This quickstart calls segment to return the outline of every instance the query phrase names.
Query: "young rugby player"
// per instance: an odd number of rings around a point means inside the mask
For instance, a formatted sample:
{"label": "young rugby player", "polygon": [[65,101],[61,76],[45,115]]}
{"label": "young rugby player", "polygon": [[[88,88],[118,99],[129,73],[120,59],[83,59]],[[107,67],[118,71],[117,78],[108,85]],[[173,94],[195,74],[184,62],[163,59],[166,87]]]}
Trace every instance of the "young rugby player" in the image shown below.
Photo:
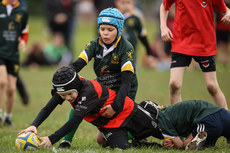
{"label": "young rugby player", "polygon": [[[226,24],[230,24],[230,10],[226,6],[223,0],[208,0],[210,1],[191,0],[193,1],[183,0],[178,1],[174,0],[163,0],[160,9],[161,34],[163,41],[170,42],[172,43],[172,58],[171,62],[170,83],[170,101],[172,105],[182,100],[181,96],[181,92],[184,72],[186,67],[190,65],[192,58],[198,63],[203,72],[206,85],[208,91],[214,100],[216,104],[228,110],[228,108],[225,97],[220,88],[217,81],[216,74],[215,56],[217,52],[216,45],[216,39],[214,23],[214,8],[223,14],[222,22]],[[166,23],[169,9],[174,2],[176,5],[176,12],[174,22],[173,32],[171,32]]]}
{"label": "young rugby player", "polygon": [[4,125],[11,126],[12,124],[11,118],[13,109],[13,106],[15,98],[15,94],[17,77],[19,69],[19,54],[18,45],[22,51],[25,47],[28,37],[28,28],[27,24],[28,16],[27,12],[21,7],[18,5],[20,4],[18,0],[2,0],[0,7],[0,35],[1,33],[0,40],[0,124],[2,119],[2,108],[4,99],[6,94],[6,109],[4,117]]}
{"label": "young rugby player", "polygon": [[[89,122],[96,126],[100,131],[106,140],[104,145],[108,145],[112,148],[118,148],[125,149],[134,145],[128,142],[128,130],[137,140],[145,138],[149,136],[154,136],[158,138],[163,138],[157,126],[157,110],[152,102],[143,102],[142,105],[138,105],[130,98],[126,96],[124,101],[120,105],[122,106],[120,110],[115,113],[111,118],[107,118],[103,116],[106,110],[102,107],[111,107],[115,102],[117,92],[105,87],[105,86],[94,80],[91,80],[80,78],[74,69],[70,67],[62,67],[56,71],[53,77],[53,88],[54,86],[53,97],[49,101],[45,107],[40,111],[38,115],[29,128],[22,130],[19,134],[25,132],[34,131],[37,135],[37,128],[49,115],[56,107],[58,104],[62,104],[65,99],[71,104],[74,111],[72,118],[62,127],[57,131],[53,134],[48,137],[44,137],[40,138],[42,141],[41,145],[44,145],[44,147],[49,147],[50,145],[55,143],[68,133],[75,129],[77,129],[82,120],[84,119]],[[145,108],[148,108],[152,114],[146,112]]]}

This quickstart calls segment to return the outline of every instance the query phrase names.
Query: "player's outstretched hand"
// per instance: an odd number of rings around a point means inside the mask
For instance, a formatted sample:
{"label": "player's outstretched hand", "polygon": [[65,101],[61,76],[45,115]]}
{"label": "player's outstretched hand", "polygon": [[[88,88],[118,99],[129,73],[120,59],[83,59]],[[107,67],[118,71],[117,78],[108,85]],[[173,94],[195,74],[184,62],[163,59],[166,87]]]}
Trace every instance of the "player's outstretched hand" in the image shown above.
{"label": "player's outstretched hand", "polygon": [[48,137],[38,137],[38,138],[41,142],[39,145],[39,147],[42,146],[45,148],[47,148],[51,146],[52,144]]}
{"label": "player's outstretched hand", "polygon": [[101,110],[105,110],[105,112],[101,115],[107,118],[110,118],[116,113],[113,109],[111,105],[108,105],[102,108],[101,109]]}
{"label": "player's outstretched hand", "polygon": [[29,126],[29,127],[23,130],[16,135],[18,136],[23,133],[34,132],[36,136],[37,134],[37,128],[34,126]]}

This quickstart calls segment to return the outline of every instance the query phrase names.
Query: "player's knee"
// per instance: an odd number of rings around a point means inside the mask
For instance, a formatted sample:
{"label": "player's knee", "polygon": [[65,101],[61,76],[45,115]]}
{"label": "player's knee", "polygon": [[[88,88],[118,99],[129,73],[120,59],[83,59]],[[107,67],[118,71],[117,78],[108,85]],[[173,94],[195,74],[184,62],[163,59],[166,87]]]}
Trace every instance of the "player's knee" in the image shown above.
{"label": "player's knee", "polygon": [[5,80],[0,79],[0,90],[1,90],[5,89],[7,85],[7,81]]}
{"label": "player's knee", "polygon": [[215,96],[217,93],[219,89],[219,87],[217,85],[213,84],[208,84],[207,87],[208,92],[213,96]]}
{"label": "player's knee", "polygon": [[170,85],[170,90],[171,94],[175,94],[176,93],[179,91],[180,91],[182,85],[175,81],[170,81],[169,87]]}
{"label": "player's knee", "polygon": [[107,141],[105,139],[99,131],[96,138],[98,144],[103,147],[107,147],[108,145]]}
{"label": "player's knee", "polygon": [[7,96],[9,96],[10,97],[14,95],[16,90],[16,87],[9,87],[7,90]]}

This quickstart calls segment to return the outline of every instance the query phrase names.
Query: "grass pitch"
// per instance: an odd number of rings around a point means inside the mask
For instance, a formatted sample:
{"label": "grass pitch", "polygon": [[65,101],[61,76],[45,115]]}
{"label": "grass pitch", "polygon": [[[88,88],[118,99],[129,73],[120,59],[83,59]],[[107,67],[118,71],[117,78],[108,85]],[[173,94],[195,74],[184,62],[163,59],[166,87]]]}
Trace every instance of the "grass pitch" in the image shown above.
{"label": "grass pitch", "polygon": [[[17,152],[15,145],[15,141],[17,133],[30,125],[40,110],[47,102],[51,96],[50,91],[52,87],[51,81],[53,73],[56,71],[57,67],[40,67],[39,69],[21,68],[20,74],[25,81],[30,95],[30,104],[26,107],[22,105],[21,101],[18,95],[17,95],[14,108],[13,119],[14,127],[10,128],[4,127],[0,127],[0,153],[13,153]],[[141,66],[141,61],[143,54],[143,47],[139,46],[137,74],[139,85],[138,92],[136,98],[136,102],[140,102],[143,100],[152,100],[163,105],[169,105],[169,92],[168,88],[169,76],[169,71],[162,71],[162,72],[151,69],[147,69]],[[55,152],[61,153],[62,152],[79,153],[84,152],[88,153],[105,152],[107,153],[124,152],[132,153],[139,152],[147,153],[152,152],[180,152],[183,150],[172,149],[174,150],[168,150],[161,148],[148,148],[134,149],[132,148],[124,151],[117,149],[113,150],[108,148],[102,148],[97,145],[96,140],[97,128],[84,121],[83,122],[78,129],[73,140],[72,147],[68,150],[56,150],[56,149],[60,142],[57,143],[47,150],[42,148],[32,151],[42,153]],[[209,95],[205,87],[204,78],[199,68],[194,70],[187,70],[185,73],[182,94],[183,100],[194,99],[202,99],[214,103],[212,99]],[[65,103],[61,106],[58,106],[49,117],[38,129],[38,136],[46,136],[51,134],[61,127],[66,122],[70,108],[69,103]],[[75,33],[75,56],[77,57],[80,52],[90,40],[95,38],[95,31],[94,24],[92,23],[79,22],[78,29]],[[39,40],[48,40],[47,33],[45,29],[44,20],[39,17],[30,17],[30,40],[28,46],[33,42]],[[217,75],[220,86],[226,97],[229,107],[230,105],[230,92],[229,88],[230,84],[230,66],[223,67],[222,65],[217,64]],[[198,152],[230,152],[230,149],[225,140],[222,136],[217,142],[216,146],[212,148],[208,148]],[[86,78],[94,79],[95,77],[92,66],[92,61],[79,73]],[[154,20],[148,23],[147,28],[149,32],[149,39],[153,38],[152,34],[155,33]],[[159,142],[157,143],[162,143],[162,141],[150,137],[149,140]],[[22,60],[25,55],[25,53],[22,53]],[[32,152],[30,151],[24,151],[27,152]]]}

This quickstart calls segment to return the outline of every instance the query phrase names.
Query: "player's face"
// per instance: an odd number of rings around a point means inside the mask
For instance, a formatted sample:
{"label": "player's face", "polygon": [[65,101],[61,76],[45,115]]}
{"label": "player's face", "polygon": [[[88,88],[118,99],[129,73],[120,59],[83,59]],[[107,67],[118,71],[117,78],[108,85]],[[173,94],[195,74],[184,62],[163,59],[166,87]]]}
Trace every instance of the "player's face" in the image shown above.
{"label": "player's face", "polygon": [[8,3],[13,4],[17,4],[15,3],[19,0],[7,0]]}
{"label": "player's face", "polygon": [[70,90],[72,91],[69,91],[65,93],[58,93],[61,97],[63,99],[70,102],[71,103],[75,101],[78,95],[76,91],[74,90]]}
{"label": "player's face", "polygon": [[110,44],[113,43],[117,36],[117,32],[118,34],[116,27],[112,26],[113,25],[101,24],[99,28],[99,32],[103,42],[106,44]]}
{"label": "player's face", "polygon": [[117,0],[116,4],[115,2],[117,8],[124,14],[125,13],[134,9],[135,5],[134,0]]}

